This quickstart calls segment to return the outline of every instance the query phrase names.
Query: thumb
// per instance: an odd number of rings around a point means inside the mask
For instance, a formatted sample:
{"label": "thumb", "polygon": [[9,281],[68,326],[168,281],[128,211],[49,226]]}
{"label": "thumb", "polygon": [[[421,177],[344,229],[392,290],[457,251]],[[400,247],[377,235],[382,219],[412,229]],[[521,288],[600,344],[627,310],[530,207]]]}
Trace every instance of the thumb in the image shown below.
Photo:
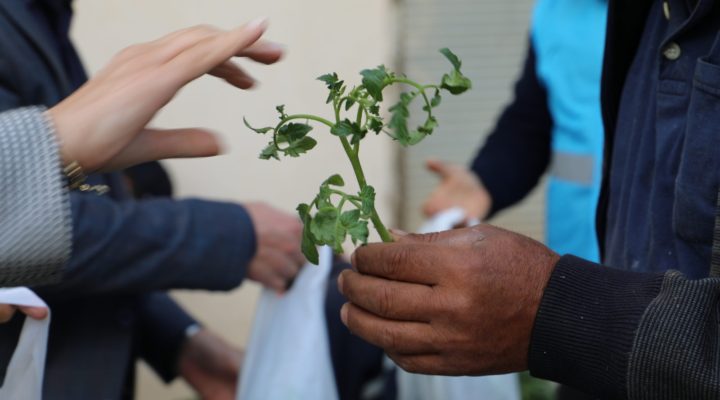
{"label": "thumb", "polygon": [[184,128],[167,130],[145,129],[126,147],[102,169],[107,170],[115,170],[150,161],[172,158],[185,158],[206,157],[218,155],[221,151],[220,139],[214,133],[202,128]]}

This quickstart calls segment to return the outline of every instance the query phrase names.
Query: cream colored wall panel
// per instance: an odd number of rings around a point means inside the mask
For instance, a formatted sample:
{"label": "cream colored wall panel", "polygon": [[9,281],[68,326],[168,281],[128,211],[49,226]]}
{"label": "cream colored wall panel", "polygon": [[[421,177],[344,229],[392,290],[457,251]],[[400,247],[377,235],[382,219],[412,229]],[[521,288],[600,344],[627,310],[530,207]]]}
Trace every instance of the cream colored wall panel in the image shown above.
{"label": "cream colored wall panel", "polygon": [[[469,164],[501,110],[511,98],[513,84],[518,75],[527,49],[528,31],[532,1],[526,0],[465,0],[451,1],[429,0],[405,0],[400,3],[400,63],[408,75],[425,80],[437,80],[448,68],[448,64],[436,51],[442,47],[450,47],[463,59],[463,72],[473,80],[474,90],[458,97],[444,96],[443,106],[436,112],[441,125],[434,135],[419,145],[402,152],[403,187],[404,201],[400,211],[405,228],[414,229],[423,221],[419,211],[423,201],[436,185],[437,179],[424,169],[424,161],[431,157],[462,164]],[[539,238],[543,237],[544,196],[541,188],[519,206],[500,215],[492,222]]]}

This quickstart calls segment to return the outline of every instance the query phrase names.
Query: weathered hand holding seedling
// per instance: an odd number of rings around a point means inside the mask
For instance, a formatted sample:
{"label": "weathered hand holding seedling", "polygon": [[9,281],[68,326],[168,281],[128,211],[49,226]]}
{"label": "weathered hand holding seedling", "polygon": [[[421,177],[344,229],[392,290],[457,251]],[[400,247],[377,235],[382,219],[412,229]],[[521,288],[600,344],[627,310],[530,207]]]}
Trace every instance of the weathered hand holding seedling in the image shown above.
{"label": "weathered hand holding seedling", "polygon": [[[272,140],[259,156],[263,159],[279,159],[280,155],[297,157],[314,148],[318,142],[308,134],[313,130],[310,121],[326,125],[332,135],[338,137],[351,164],[361,191],[355,194],[349,194],[341,190],[344,185],[343,177],[335,174],[322,183],[318,194],[310,204],[300,204],[297,209],[304,224],[302,251],[310,262],[318,264],[317,246],[329,245],[339,254],[348,234],[354,243],[366,243],[369,234],[368,221],[372,222],[383,241],[390,242],[392,238],[375,209],[375,189],[367,183],[359,158],[361,142],[369,132],[385,133],[404,146],[415,145],[431,134],[438,125],[432,110],[440,105],[442,89],[456,96],[471,88],[471,81],[461,73],[461,60],[448,49],[439,50],[452,64],[452,70],[443,76],[440,85],[422,85],[401,75],[389,71],[383,66],[362,71],[362,84],[351,89],[334,73],[317,78],[328,86],[329,94],[326,103],[333,106],[333,120],[307,114],[287,114],[283,105],[276,108],[280,116],[280,122],[274,127],[254,128],[245,120],[247,127],[260,134],[272,133]],[[404,84],[412,90],[401,93],[399,102],[389,108],[390,118],[387,122],[382,118],[380,107],[385,89],[394,84]],[[424,104],[422,108],[426,115],[424,123],[412,130],[408,126],[411,103],[420,96]],[[344,117],[343,113],[350,114],[350,118]]]}

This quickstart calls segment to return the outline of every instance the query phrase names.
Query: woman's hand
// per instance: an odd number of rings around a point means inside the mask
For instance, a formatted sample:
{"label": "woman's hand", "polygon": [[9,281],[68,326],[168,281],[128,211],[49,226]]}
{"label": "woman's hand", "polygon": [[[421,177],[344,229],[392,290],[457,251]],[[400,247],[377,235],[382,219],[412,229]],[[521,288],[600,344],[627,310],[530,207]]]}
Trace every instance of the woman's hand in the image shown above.
{"label": "woman's hand", "polygon": [[146,129],[146,126],[158,111],[169,102],[182,87],[205,74],[214,75],[241,89],[253,87],[254,80],[231,60],[235,57],[246,57],[263,64],[272,64],[282,57],[282,48],[278,45],[260,40],[267,27],[265,20],[256,20],[234,30],[226,31],[206,26],[199,26],[175,32],[155,41],[128,47],[113,58],[105,68],[72,95],[48,111],[61,142],[61,156],[65,164],[76,160],[86,172],[120,169],[143,162],[166,158],[213,156],[219,153],[220,147],[217,138],[206,129],[192,128],[165,130]]}

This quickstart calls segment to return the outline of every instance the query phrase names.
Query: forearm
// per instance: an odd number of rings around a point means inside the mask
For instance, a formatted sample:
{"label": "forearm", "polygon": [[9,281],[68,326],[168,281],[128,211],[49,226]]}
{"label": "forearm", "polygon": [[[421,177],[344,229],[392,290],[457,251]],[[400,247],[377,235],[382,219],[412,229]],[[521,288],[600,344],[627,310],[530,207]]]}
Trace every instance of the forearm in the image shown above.
{"label": "forearm", "polygon": [[57,140],[45,115],[42,107],[20,109],[0,114],[0,186],[4,188],[0,192],[0,286],[32,285],[53,283],[59,280],[64,266],[70,254],[72,231],[68,196],[62,173]]}
{"label": "forearm", "polygon": [[199,323],[167,294],[159,291],[145,296],[138,306],[137,345],[140,355],[155,371],[165,382],[170,382],[178,376],[178,362],[183,347],[187,339],[187,329]]}
{"label": "forearm", "polygon": [[572,386],[590,394],[610,399],[673,399],[677,398],[716,399],[720,394],[717,343],[720,339],[716,312],[720,295],[720,280],[689,281],[674,271],[666,274],[642,274],[616,270],[565,256],[558,264],[547,286],[535,323],[529,355],[529,367],[533,375]]}
{"label": "forearm", "polygon": [[175,288],[217,290],[230,290],[240,284],[246,274],[246,268],[254,254],[256,245],[253,224],[243,208],[235,204],[195,200],[176,201],[169,199],[118,202],[106,196],[72,193],[72,204],[75,235],[73,239],[74,250],[61,284],[42,289],[45,294],[60,293],[64,296],[96,294],[131,294]]}
{"label": "forearm", "polygon": [[522,200],[537,184],[550,163],[552,121],[545,88],[537,76],[534,50],[530,46],[522,73],[515,86],[513,100],[501,114],[493,130],[471,164],[471,168],[482,182],[492,199],[491,215]]}

